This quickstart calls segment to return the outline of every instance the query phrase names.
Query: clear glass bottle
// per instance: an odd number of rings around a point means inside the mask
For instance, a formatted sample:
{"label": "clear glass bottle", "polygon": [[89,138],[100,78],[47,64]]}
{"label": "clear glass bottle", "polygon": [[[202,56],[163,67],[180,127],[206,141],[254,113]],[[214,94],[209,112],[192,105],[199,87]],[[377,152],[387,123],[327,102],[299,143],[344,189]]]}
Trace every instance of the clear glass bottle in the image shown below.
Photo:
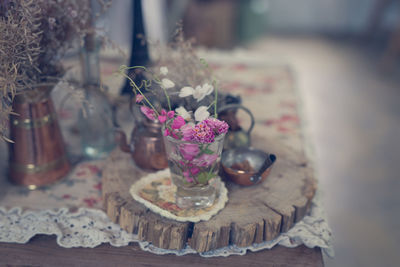
{"label": "clear glass bottle", "polygon": [[82,108],[79,113],[78,125],[81,137],[81,144],[82,154],[89,159],[103,159],[115,148],[114,127],[112,119],[112,108],[108,99],[105,94],[96,87],[86,86],[85,91],[85,101]]}
{"label": "clear glass bottle", "polygon": [[84,95],[83,108],[79,111],[78,125],[81,136],[81,144],[82,154],[89,159],[101,159],[106,157],[114,148],[116,144],[114,136],[113,111],[112,106],[104,90],[100,85],[99,50],[99,46],[93,34],[89,34],[85,39],[85,45],[81,52],[82,80],[84,91]]}

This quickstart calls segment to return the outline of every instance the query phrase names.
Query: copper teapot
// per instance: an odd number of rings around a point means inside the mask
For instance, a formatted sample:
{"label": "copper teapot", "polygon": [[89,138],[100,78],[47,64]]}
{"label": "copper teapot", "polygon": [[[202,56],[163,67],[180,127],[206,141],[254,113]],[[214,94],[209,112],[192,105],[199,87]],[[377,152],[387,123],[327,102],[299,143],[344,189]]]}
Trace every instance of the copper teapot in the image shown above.
{"label": "copper teapot", "polygon": [[117,141],[120,145],[121,150],[125,152],[130,153],[136,165],[142,169],[149,171],[155,171],[167,168],[168,164],[165,150],[161,128],[163,126],[157,121],[152,121],[148,119],[140,112],[139,108],[135,108],[131,102],[130,110],[134,118],[134,127],[131,133],[129,145],[125,133],[121,130],[117,130]]}
{"label": "copper teapot", "polygon": [[131,134],[130,149],[132,156],[135,162],[140,168],[148,170],[159,170],[167,168],[168,164],[165,150],[161,128],[163,126],[157,121],[152,121],[146,118],[144,118],[141,122],[136,124]]}

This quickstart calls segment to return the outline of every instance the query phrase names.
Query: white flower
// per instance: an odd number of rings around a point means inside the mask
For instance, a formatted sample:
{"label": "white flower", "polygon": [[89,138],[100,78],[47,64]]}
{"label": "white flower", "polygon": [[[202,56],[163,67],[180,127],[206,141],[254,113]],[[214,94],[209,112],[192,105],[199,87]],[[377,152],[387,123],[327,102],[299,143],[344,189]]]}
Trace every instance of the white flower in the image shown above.
{"label": "white flower", "polygon": [[200,86],[198,86],[194,89],[193,96],[198,102],[204,98],[205,96],[202,92],[202,87]]}
{"label": "white flower", "polygon": [[168,74],[168,68],[166,66],[162,66],[161,68],[160,66],[160,71],[161,75],[165,75],[164,76]]}
{"label": "white flower", "polygon": [[164,89],[168,89],[173,87],[175,86],[174,82],[173,82],[170,80],[166,78],[163,78],[161,81],[161,85]]}
{"label": "white flower", "polygon": [[205,106],[201,106],[195,111],[194,116],[196,121],[202,121],[206,119],[210,116],[210,113],[206,110],[209,108]]}
{"label": "white flower", "polygon": [[175,110],[178,115],[182,117],[186,120],[187,120],[187,121],[191,119],[191,116],[189,112],[182,106],[179,107],[175,109]]}
{"label": "white flower", "polygon": [[207,84],[209,83],[206,83],[202,86],[197,86],[193,95],[193,96],[198,102],[200,101],[206,96],[212,93],[214,88],[212,87],[214,86]]}
{"label": "white flower", "polygon": [[184,98],[182,97],[186,97],[188,96],[193,95],[194,91],[195,90],[191,87],[188,86],[184,87],[180,90],[179,97]]}
{"label": "white flower", "polygon": [[183,87],[180,92],[179,96],[182,97],[186,97],[192,95],[197,101],[198,102],[202,100],[206,96],[212,93],[214,89],[213,86],[207,83],[206,83],[202,85],[204,86],[196,86],[195,90],[191,87]]}
{"label": "white flower", "polygon": [[214,89],[215,88],[211,85],[207,83],[205,83],[202,88],[201,90],[203,94],[204,93],[206,95],[208,95],[212,93]]}

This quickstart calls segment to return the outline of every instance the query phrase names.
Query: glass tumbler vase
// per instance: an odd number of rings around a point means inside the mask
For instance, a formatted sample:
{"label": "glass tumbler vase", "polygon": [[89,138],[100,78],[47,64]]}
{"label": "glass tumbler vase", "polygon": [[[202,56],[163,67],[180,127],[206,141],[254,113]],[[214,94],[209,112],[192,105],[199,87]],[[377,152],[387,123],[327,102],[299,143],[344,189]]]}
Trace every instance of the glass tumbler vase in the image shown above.
{"label": "glass tumbler vase", "polygon": [[218,175],[225,134],[216,137],[213,143],[200,143],[187,141],[176,139],[170,136],[164,136],[164,142],[166,150],[168,162],[173,182],[177,189],[175,196],[177,206],[184,209],[191,208],[203,208],[211,206],[214,202],[219,193],[220,185],[221,181]]}

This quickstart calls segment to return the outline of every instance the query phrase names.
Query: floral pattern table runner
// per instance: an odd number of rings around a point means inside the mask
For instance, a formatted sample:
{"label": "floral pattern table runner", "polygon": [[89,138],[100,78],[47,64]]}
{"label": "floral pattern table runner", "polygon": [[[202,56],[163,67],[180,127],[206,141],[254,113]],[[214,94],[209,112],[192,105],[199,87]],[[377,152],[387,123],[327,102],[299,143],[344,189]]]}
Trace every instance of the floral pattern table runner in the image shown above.
{"label": "floral pattern table runner", "polygon": [[[85,161],[77,163],[68,176],[51,186],[33,191],[10,184],[7,178],[7,148],[5,144],[0,144],[0,242],[13,242],[24,243],[37,234],[56,234],[58,244],[65,247],[83,246],[93,247],[105,242],[118,246],[126,245],[130,242],[138,242],[143,249],[159,254],[172,253],[179,255],[196,252],[188,247],[181,251],[168,251],[156,248],[145,242],[139,242],[136,236],[125,232],[109,220],[102,210],[101,187],[101,178],[104,161]],[[253,112],[256,122],[254,132],[278,139],[285,144],[298,151],[310,151],[308,146],[302,135],[305,122],[300,115],[301,108],[295,87],[294,74],[287,65],[248,59],[247,55],[237,56],[238,60],[232,60],[233,56],[227,53],[214,52],[206,54],[210,65],[214,68],[223,90],[232,94],[242,95],[243,104]],[[324,215],[324,211],[320,204],[318,191],[309,214],[287,233],[282,234],[275,240],[245,248],[238,248],[233,246],[202,254],[202,256],[214,256],[238,254],[243,255],[249,250],[254,251],[271,247],[277,244],[292,247],[302,244],[312,247],[318,246],[324,249],[329,255],[333,255],[331,232]],[[64,137],[71,150],[78,149],[79,138],[71,127],[72,114],[65,110],[58,114],[62,124]],[[110,82],[109,87],[115,90],[121,82],[111,75],[118,68],[118,60],[106,60],[102,65],[103,80]],[[120,114],[128,135],[134,124],[126,109]],[[244,128],[250,123],[247,115],[239,113],[239,119]]]}

